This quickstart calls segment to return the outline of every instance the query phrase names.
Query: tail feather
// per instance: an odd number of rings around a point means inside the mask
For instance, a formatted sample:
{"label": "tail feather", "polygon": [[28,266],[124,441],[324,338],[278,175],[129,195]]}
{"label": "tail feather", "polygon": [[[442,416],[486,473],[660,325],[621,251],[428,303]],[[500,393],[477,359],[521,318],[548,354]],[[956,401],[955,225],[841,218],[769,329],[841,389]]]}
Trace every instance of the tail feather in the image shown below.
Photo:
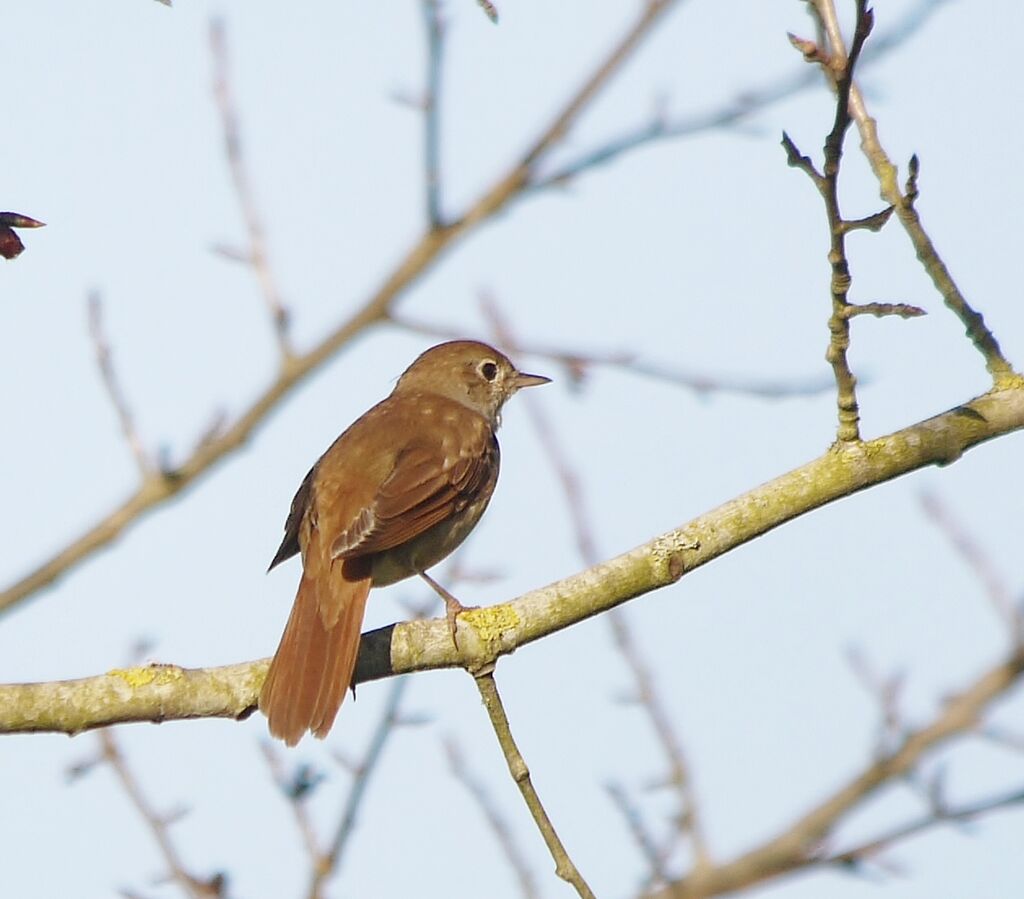
{"label": "tail feather", "polygon": [[304,574],[287,624],[260,693],[259,706],[267,717],[271,734],[293,747],[308,730],[321,739],[329,732],[351,681],[359,646],[361,625],[371,582],[368,572],[346,561],[316,579]]}

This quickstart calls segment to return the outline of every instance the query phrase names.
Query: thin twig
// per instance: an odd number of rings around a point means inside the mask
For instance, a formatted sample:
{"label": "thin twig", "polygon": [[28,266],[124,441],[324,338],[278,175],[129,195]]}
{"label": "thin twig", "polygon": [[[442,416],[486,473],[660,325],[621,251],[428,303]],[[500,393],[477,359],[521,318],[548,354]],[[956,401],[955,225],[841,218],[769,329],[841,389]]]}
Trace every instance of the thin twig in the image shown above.
{"label": "thin twig", "polygon": [[303,841],[315,869],[322,865],[324,856],[319,848],[314,827],[305,800],[309,792],[304,789],[296,789],[296,779],[286,773],[278,749],[268,739],[259,743],[265,759],[270,769],[273,780],[287,799]]}
{"label": "thin twig", "polygon": [[512,832],[483,783],[474,778],[468,767],[462,754],[454,740],[448,739],[443,742],[450,769],[455,778],[470,794],[482,812],[485,820],[492,831],[519,883],[522,895],[528,899],[535,899],[540,895],[524,854],[518,845]]}
{"label": "thin twig", "polygon": [[287,367],[293,355],[289,332],[289,315],[284,305],[268,258],[265,234],[246,167],[237,112],[229,78],[229,65],[225,26],[221,19],[212,19],[209,28],[210,47],[214,72],[213,92],[220,115],[226,155],[236,195],[248,234],[248,248],[242,257],[251,267],[256,276],[266,305],[271,317],[282,363]]}
{"label": "thin twig", "polygon": [[963,560],[978,578],[997,615],[1006,627],[1013,641],[1019,643],[1024,637],[1024,619],[1003,577],[998,573],[992,560],[977,541],[936,494],[927,492],[921,495],[920,500],[923,509],[930,520],[946,538],[959,557]]}
{"label": "thin twig", "polygon": [[533,785],[528,767],[513,738],[505,711],[492,674],[488,672],[475,675],[474,679],[507,763],[511,776],[519,789],[554,861],[557,875],[572,885],[582,899],[594,899],[593,893],[572,861],[553,826]]}
{"label": "thin twig", "polygon": [[[736,394],[771,399],[817,395],[831,388],[833,381],[825,378],[812,378],[788,381],[719,377],[689,372],[636,357],[634,353],[623,351],[575,351],[563,349],[549,344],[518,342],[513,346],[505,344],[501,339],[490,336],[490,340],[499,348],[509,353],[518,353],[550,360],[564,366],[571,382],[576,385],[583,381],[592,367],[606,367],[641,375],[689,389],[702,396],[719,393]],[[399,328],[428,336],[449,339],[466,337],[466,329],[429,323],[403,315],[388,315],[388,320]]]}
{"label": "thin twig", "polygon": [[481,194],[475,202],[443,228],[425,231],[362,306],[307,353],[294,356],[249,408],[215,438],[205,442],[177,467],[145,482],[139,489],[68,545],[0,593],[0,612],[5,611],[49,584],[111,541],[144,513],[165,502],[210,469],[225,456],[244,445],[272,411],[302,379],[314,372],[353,338],[384,319],[402,293],[446,251],[476,227],[494,216],[523,194],[538,163],[562,140],[587,106],[646,38],[675,0],[645,3],[635,22],[535,140],[525,155]]}
{"label": "thin twig", "polygon": [[[534,179],[528,190],[540,191],[564,185],[590,170],[613,161],[622,155],[652,143],[679,139],[736,126],[773,105],[818,83],[817,74],[802,67],[773,81],[742,89],[736,95],[706,111],[669,119],[658,113],[649,122],[580,153],[564,163]],[[923,0],[909,10],[885,34],[874,38],[869,49],[862,54],[861,69],[882,59],[920,31],[928,19],[950,0]]]}
{"label": "thin twig", "polygon": [[[849,98],[856,62],[873,25],[873,16],[865,0],[858,0],[855,32],[849,55],[836,49],[843,46],[840,39],[829,57],[823,57],[814,45],[791,36],[791,40],[807,59],[820,63],[830,76],[837,96],[833,126],[825,140],[823,169],[819,173],[809,159],[800,153],[788,135],[782,135],[790,166],[802,169],[812,180],[824,200],[830,238],[828,258],[832,273],[830,287],[832,309],[828,322],[830,337],[826,358],[832,367],[836,384],[838,417],[837,439],[841,442],[860,441],[858,401],[856,395],[856,379],[849,365],[850,323],[853,314],[848,312],[851,275],[846,253],[845,240],[849,230],[877,220],[881,226],[888,214],[886,210],[872,217],[845,224],[840,210],[838,184],[845,137],[850,125]],[[821,16],[822,29],[829,35],[837,34],[839,25],[834,16]]]}
{"label": "thin twig", "polygon": [[841,309],[840,314],[848,319],[862,315],[872,315],[876,317],[896,316],[906,319],[925,315],[926,311],[919,307],[903,303],[884,303],[874,302],[863,304],[849,304]]}
{"label": "thin twig", "polygon": [[[620,609],[612,609],[608,616],[616,644],[632,674],[636,687],[636,700],[645,711],[665,754],[669,767],[668,782],[676,792],[679,805],[679,822],[681,830],[690,837],[696,866],[708,864],[709,855],[692,786],[692,781],[681,743],[663,706],[650,672],[634,642],[626,617]],[[584,565],[593,567],[599,559],[582,488],[565,452],[557,439],[555,429],[535,397],[525,396],[524,404],[538,438],[562,488],[571,517],[579,555]],[[480,304],[498,340],[516,352],[516,340],[493,299],[484,296]]]}
{"label": "thin twig", "polygon": [[772,879],[782,874],[816,865],[822,857],[820,846],[842,819],[894,780],[907,776],[927,754],[956,736],[973,733],[977,723],[994,701],[1003,696],[1019,682],[1024,671],[1024,651],[1016,647],[1007,657],[946,703],[930,723],[907,734],[891,752],[875,760],[836,791],[773,838],[729,862],[699,871],[650,895],[659,899],[691,899],[735,891]]}
{"label": "thin twig", "polygon": [[619,784],[613,782],[606,785],[606,791],[623,818],[635,842],[648,863],[651,872],[647,882],[647,888],[665,885],[671,881],[665,866],[666,860],[665,853],[656,845],[653,836],[647,831],[641,811],[630,801],[624,788]]}
{"label": "thin twig", "polygon": [[207,899],[225,896],[226,881],[223,875],[216,875],[208,880],[201,880],[187,871],[169,834],[169,822],[151,807],[126,762],[110,729],[105,729],[98,732],[104,761],[110,765],[130,801],[147,826],[156,841],[168,867],[170,877],[193,899]]}
{"label": "thin twig", "polygon": [[[882,198],[895,209],[898,218],[913,243],[917,256],[947,306],[964,324],[969,338],[985,360],[986,367],[997,386],[1016,378],[1013,367],[1003,354],[995,337],[985,324],[982,314],[973,309],[959,289],[924,228],[914,203],[917,195],[917,179],[918,169],[916,157],[911,160],[911,173],[905,193],[900,189],[897,170],[880,143],[876,122],[868,113],[861,90],[854,84],[849,88],[848,104],[849,112],[856,124],[861,138],[861,149],[867,158],[879,182]],[[820,21],[829,22],[836,19],[834,0],[813,0],[811,6]],[[831,54],[842,56],[846,51],[839,28],[829,28]]]}
{"label": "thin twig", "polygon": [[103,327],[102,299],[96,291],[88,296],[88,313],[89,331],[96,355],[97,362],[107,395],[116,412],[122,433],[130,449],[140,475],[144,481],[153,474],[153,465],[144,447],[114,369],[110,346]]}
{"label": "thin twig", "polygon": [[851,848],[825,855],[815,862],[821,865],[838,865],[848,867],[856,867],[870,860],[883,851],[890,849],[897,843],[944,824],[969,822],[995,811],[1005,810],[1024,804],[1024,788],[955,807],[936,810]]}
{"label": "thin twig", "polygon": [[391,686],[380,718],[361,761],[354,769],[354,775],[341,816],[328,850],[322,857],[321,862],[314,867],[307,894],[310,899],[321,899],[326,882],[339,868],[355,828],[359,813],[374,773],[378,768],[386,745],[400,723],[400,708],[409,682],[408,678],[398,678]]}
{"label": "thin twig", "polygon": [[891,752],[893,748],[906,734],[909,729],[904,722],[900,704],[905,677],[901,671],[885,677],[881,676],[874,670],[861,650],[854,645],[847,649],[847,660],[858,680],[869,695],[877,702],[880,711],[878,731],[875,746],[875,758],[881,758]]}
{"label": "thin twig", "polygon": [[423,101],[424,117],[424,150],[426,211],[428,227],[433,230],[443,227],[441,208],[440,136],[441,95],[445,26],[442,19],[439,0],[420,0],[427,40],[427,61],[426,88]]}

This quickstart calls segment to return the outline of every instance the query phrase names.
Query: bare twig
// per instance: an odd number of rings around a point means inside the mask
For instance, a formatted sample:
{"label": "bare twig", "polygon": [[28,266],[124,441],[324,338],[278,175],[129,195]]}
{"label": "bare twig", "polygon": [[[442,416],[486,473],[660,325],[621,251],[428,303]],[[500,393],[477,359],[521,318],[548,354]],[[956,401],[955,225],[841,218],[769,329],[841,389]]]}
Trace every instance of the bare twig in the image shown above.
{"label": "bare twig", "polygon": [[815,863],[822,865],[838,865],[848,867],[856,867],[876,858],[880,853],[909,838],[942,825],[953,823],[967,823],[996,811],[1003,811],[1024,804],[1024,788],[955,807],[946,807],[936,810],[898,827],[892,829],[870,840],[841,851],[825,855]]}
{"label": "bare twig", "polygon": [[379,766],[386,745],[400,723],[400,709],[408,684],[408,678],[399,678],[392,684],[381,716],[360,763],[354,769],[354,775],[341,816],[328,850],[314,867],[307,894],[310,899],[321,899],[326,882],[338,869],[355,828],[358,816],[371,781],[372,776]]}
{"label": "bare twig", "polygon": [[842,818],[895,779],[908,775],[925,755],[955,736],[974,732],[977,722],[994,702],[1018,683],[1024,671],[1024,651],[1016,647],[1007,657],[950,700],[928,725],[908,733],[891,752],[875,760],[838,790],[794,822],[778,836],[729,862],[699,871],[651,895],[660,899],[677,899],[709,896],[742,889],[792,871],[818,864],[823,856],[820,845]]}
{"label": "bare twig", "polygon": [[421,4],[427,40],[427,60],[426,89],[423,102],[424,116],[424,150],[426,210],[428,227],[434,229],[443,227],[441,206],[440,141],[441,86],[445,28],[441,15],[440,0],[421,0]]}
{"label": "bare twig", "polygon": [[[691,841],[697,866],[707,865],[709,859],[691,779],[680,741],[675,733],[655,687],[653,678],[633,640],[625,615],[618,609],[612,609],[608,616],[617,646],[632,674],[636,687],[636,700],[644,710],[662,747],[670,768],[668,782],[676,792],[679,804],[679,826]],[[587,566],[594,566],[599,558],[594,538],[589,525],[590,518],[585,507],[585,499],[578,479],[556,436],[555,430],[536,398],[525,396],[524,404],[539,440],[562,488],[571,517],[581,560]],[[501,343],[516,351],[516,340],[493,299],[485,296],[481,304],[495,334]]]}
{"label": "bare twig", "polygon": [[7,610],[53,581],[112,540],[146,512],[158,506],[194,482],[228,454],[245,444],[270,413],[302,379],[312,373],[357,335],[383,320],[407,287],[462,238],[523,195],[539,162],[564,138],[584,110],[654,28],[675,0],[653,0],[645,3],[635,22],[541,133],[521,159],[491,185],[464,212],[440,229],[427,229],[359,309],[305,354],[293,356],[259,397],[214,439],[205,442],[177,467],[145,482],[136,492],[57,553],[0,593],[0,611]]}
{"label": "bare twig", "polygon": [[528,767],[513,738],[505,711],[492,674],[488,672],[474,675],[474,679],[507,763],[511,775],[522,795],[555,863],[555,869],[558,876],[572,885],[582,899],[594,899],[593,893],[572,861],[553,826],[533,785]]}
{"label": "bare twig", "polygon": [[894,745],[904,737],[909,728],[905,724],[899,705],[905,680],[904,675],[901,671],[884,678],[875,671],[859,648],[852,646],[847,649],[847,659],[858,680],[871,697],[877,702],[880,712],[878,735],[876,740],[875,757],[880,758],[891,752]]}
{"label": "bare twig", "polygon": [[[573,351],[547,344],[520,342],[508,346],[500,337],[490,339],[499,348],[509,353],[519,353],[551,360],[564,366],[571,382],[576,385],[583,381],[592,367],[607,367],[642,375],[689,389],[700,395],[719,393],[739,394],[769,399],[816,395],[831,388],[833,381],[823,378],[812,378],[788,381],[719,377],[689,372],[643,359],[628,351]],[[432,337],[448,339],[466,337],[466,329],[434,324],[397,314],[388,316],[389,321],[402,329]]]}
{"label": "bare twig", "polygon": [[468,767],[462,754],[454,740],[449,739],[443,742],[450,769],[453,775],[471,795],[484,816],[516,877],[520,887],[521,894],[528,899],[535,899],[540,895],[524,854],[518,845],[512,832],[484,785],[473,776]]}
{"label": "bare twig", "polygon": [[[850,325],[851,313],[847,312],[851,277],[845,246],[846,234],[853,228],[883,224],[888,212],[844,225],[839,203],[838,184],[845,136],[850,124],[849,99],[856,62],[873,25],[873,16],[865,0],[858,0],[855,32],[849,56],[836,50],[826,59],[808,42],[790,37],[806,59],[813,59],[827,69],[834,85],[837,97],[833,126],[825,141],[823,169],[819,173],[809,159],[800,153],[788,135],[783,134],[783,143],[790,165],[801,169],[810,177],[824,200],[830,236],[828,259],[832,272],[830,289],[832,310],[828,324],[831,337],[825,358],[832,365],[837,391],[838,422],[837,439],[841,442],[860,441],[858,404],[856,394],[856,380],[849,365]],[[822,17],[822,28],[829,34],[839,26],[833,18]]]}
{"label": "bare twig", "polygon": [[[855,84],[850,84],[848,97],[840,97],[840,101],[848,100],[848,111],[857,125],[861,139],[861,149],[867,158],[879,182],[883,199],[895,209],[898,218],[913,243],[917,256],[948,307],[964,324],[968,337],[982,355],[995,385],[1005,383],[1016,377],[1012,366],[1002,353],[997,340],[985,324],[982,315],[974,310],[960,291],[925,230],[915,206],[918,168],[916,157],[911,160],[910,175],[905,193],[900,190],[896,168],[881,145],[875,120],[868,114],[862,93]],[[831,56],[841,58],[847,53],[837,24],[834,0],[812,0],[811,7],[828,32]],[[860,0],[858,7],[866,5]]]}
{"label": "bare twig", "polygon": [[671,881],[667,870],[665,853],[657,846],[653,837],[647,830],[640,810],[632,803],[621,785],[613,782],[606,785],[606,791],[623,818],[635,842],[648,863],[650,874],[646,886],[651,887],[663,886]]}
{"label": "bare twig", "polygon": [[96,355],[97,362],[107,395],[116,412],[122,433],[130,449],[141,477],[145,481],[153,472],[153,465],[144,447],[135,425],[133,417],[117,378],[113,365],[110,346],[103,328],[103,317],[102,302],[99,294],[93,291],[88,298],[88,311],[89,331]]}
{"label": "bare twig", "polygon": [[265,759],[270,769],[273,780],[287,799],[306,849],[316,870],[322,865],[324,856],[319,848],[313,824],[305,801],[308,791],[296,788],[296,779],[286,772],[278,750],[268,739],[259,743]]}
{"label": "bare twig", "polygon": [[138,783],[128,767],[111,730],[107,729],[98,732],[104,761],[110,765],[130,801],[146,824],[156,841],[168,867],[170,876],[191,899],[207,899],[226,896],[226,880],[222,874],[217,874],[207,880],[201,880],[187,871],[169,834],[169,821],[150,806]]}
{"label": "bare twig", "polygon": [[289,334],[289,315],[282,301],[268,257],[265,233],[255,200],[244,157],[235,101],[231,91],[226,35],[223,20],[211,19],[209,31],[211,53],[214,72],[213,92],[220,115],[226,155],[234,187],[248,235],[248,251],[237,255],[250,265],[257,278],[266,305],[271,317],[283,366],[287,366],[293,355]]}
{"label": "bare twig", "polygon": [[861,315],[871,315],[878,317],[895,316],[905,318],[910,318],[922,316],[926,314],[925,310],[919,307],[902,303],[880,303],[876,302],[864,304],[849,304],[841,309],[840,314],[848,319]]}
{"label": "bare twig", "polygon": [[1024,640],[1024,623],[1020,608],[1014,600],[1005,581],[997,571],[993,562],[981,546],[936,494],[926,492],[921,495],[920,502],[927,516],[946,538],[956,552],[978,578],[996,613],[1006,627],[1013,641],[1018,643]]}
{"label": "bare twig", "polygon": [[[800,69],[773,81],[746,88],[731,98],[706,111],[670,119],[659,113],[647,123],[582,152],[535,179],[530,186],[530,191],[539,191],[563,185],[589,170],[613,161],[626,153],[655,142],[680,139],[716,130],[734,127],[776,103],[800,92],[817,83],[817,75],[805,69]],[[922,0],[913,7],[884,34],[876,37],[862,55],[861,68],[880,60],[921,30],[928,19],[950,0]]]}

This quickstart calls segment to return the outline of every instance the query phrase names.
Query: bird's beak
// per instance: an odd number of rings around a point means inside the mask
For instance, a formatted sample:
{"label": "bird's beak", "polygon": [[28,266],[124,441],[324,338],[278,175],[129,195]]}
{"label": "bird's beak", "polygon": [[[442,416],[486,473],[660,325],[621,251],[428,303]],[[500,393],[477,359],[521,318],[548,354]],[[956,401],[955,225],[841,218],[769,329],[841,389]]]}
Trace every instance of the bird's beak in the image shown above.
{"label": "bird's beak", "polygon": [[538,386],[549,383],[551,379],[547,377],[538,375],[517,372],[513,384],[516,391],[525,387]]}

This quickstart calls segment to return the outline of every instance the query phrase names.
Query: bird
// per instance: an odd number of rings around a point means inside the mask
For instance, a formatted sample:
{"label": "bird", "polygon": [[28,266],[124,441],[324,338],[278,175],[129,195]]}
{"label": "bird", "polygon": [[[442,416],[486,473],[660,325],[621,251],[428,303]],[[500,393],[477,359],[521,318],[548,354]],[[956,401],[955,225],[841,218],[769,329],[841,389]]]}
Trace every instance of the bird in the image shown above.
{"label": "bird", "polygon": [[370,587],[382,587],[418,574],[444,598],[452,638],[461,604],[426,572],[454,551],[474,528],[488,505],[498,478],[500,455],[496,434],[505,402],[521,388],[549,383],[548,377],[520,372],[504,354],[481,341],[457,340],[435,345],[418,356],[399,378],[391,394],[352,423],[314,464],[295,493],[285,525],[284,537],[267,571],[300,553],[302,572],[292,610],[260,691],[258,706],[267,717],[270,733],[292,747],[308,732],[321,739],[328,735],[351,682]]}

